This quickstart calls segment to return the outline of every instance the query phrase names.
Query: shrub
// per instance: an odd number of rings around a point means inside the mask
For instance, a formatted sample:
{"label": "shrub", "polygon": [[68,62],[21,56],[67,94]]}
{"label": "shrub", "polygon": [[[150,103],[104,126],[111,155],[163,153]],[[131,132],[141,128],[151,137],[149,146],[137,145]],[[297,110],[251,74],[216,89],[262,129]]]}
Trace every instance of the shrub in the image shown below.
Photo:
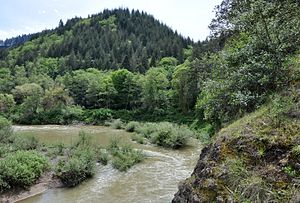
{"label": "shrub", "polygon": [[163,123],[154,124],[154,130],[147,130],[150,131],[154,131],[149,135],[146,137],[150,137],[150,141],[153,143],[164,147],[177,149],[183,146],[187,143],[188,138],[193,136],[193,132],[190,130],[185,126],[181,126],[167,122],[161,122]]}
{"label": "shrub", "polygon": [[79,106],[68,106],[64,109],[63,114],[63,120],[65,124],[75,123],[73,122],[78,121],[76,122],[81,121],[83,120],[83,116],[84,112],[82,108]]}
{"label": "shrub", "polygon": [[73,148],[82,147],[89,147],[91,144],[91,136],[84,131],[80,131],[79,133],[79,137],[77,141],[75,143],[73,147]]}
{"label": "shrub", "polygon": [[11,150],[9,146],[4,144],[0,144],[0,158],[1,158],[6,154],[10,152]]}
{"label": "shrub", "polygon": [[56,174],[60,179],[65,186],[69,187],[73,187],[77,185],[86,179],[94,175],[95,167],[95,156],[94,151],[90,148],[86,147],[88,148],[78,148],[71,152],[70,159],[65,161],[61,160],[59,162],[56,167]]}
{"label": "shrub", "polygon": [[1,116],[0,117],[0,142],[4,143],[8,141],[8,139],[12,134],[11,122],[5,118]]}
{"label": "shrub", "polygon": [[108,120],[112,119],[112,110],[104,108],[99,108],[101,109],[92,110],[87,112],[86,115],[87,117],[86,121],[89,123],[103,123]]}
{"label": "shrub", "polygon": [[107,164],[109,160],[109,154],[105,151],[102,150],[97,153],[97,158],[98,162],[99,162],[104,165],[108,165]]}
{"label": "shrub", "polygon": [[128,145],[124,146],[119,146],[119,143],[117,139],[114,139],[110,140],[110,143],[107,148],[108,152],[113,156],[112,161],[112,163],[113,167],[121,171],[125,171],[137,163],[141,162],[144,158],[144,156],[141,150],[136,150],[132,148],[132,147]]}
{"label": "shrub", "polygon": [[111,127],[115,129],[122,129],[123,127],[123,123],[120,119],[116,119],[111,122]]}
{"label": "shrub", "polygon": [[108,146],[107,145],[107,150],[113,155],[114,155],[118,152],[120,147],[119,146],[119,141],[115,138],[113,139],[111,139]]}
{"label": "shrub", "polygon": [[139,125],[139,123],[134,121],[129,122],[126,126],[125,129],[127,132],[134,132]]}
{"label": "shrub", "polygon": [[62,156],[64,155],[64,151],[65,147],[63,143],[59,143],[54,145],[53,145],[49,147],[46,147],[45,151],[47,151],[47,156],[51,157]]}
{"label": "shrub", "polygon": [[0,189],[3,190],[8,189],[15,186],[20,187],[26,187],[31,185],[40,177],[43,172],[49,168],[49,163],[45,156],[35,151],[18,151],[13,153],[8,154],[5,158],[0,161]]}
{"label": "shrub", "polygon": [[136,130],[137,133],[148,139],[152,136],[150,135],[155,132],[157,128],[157,124],[151,123],[147,123],[143,124],[137,127]]}
{"label": "shrub", "polygon": [[144,144],[144,137],[142,135],[134,133],[134,134],[131,135],[131,139],[134,141],[135,141],[140,144]]}
{"label": "shrub", "polygon": [[144,158],[144,156],[141,150],[136,150],[134,149],[130,146],[124,146],[118,149],[120,150],[116,152],[114,156],[112,162],[113,167],[121,171],[126,171],[131,167],[137,163],[141,162]]}

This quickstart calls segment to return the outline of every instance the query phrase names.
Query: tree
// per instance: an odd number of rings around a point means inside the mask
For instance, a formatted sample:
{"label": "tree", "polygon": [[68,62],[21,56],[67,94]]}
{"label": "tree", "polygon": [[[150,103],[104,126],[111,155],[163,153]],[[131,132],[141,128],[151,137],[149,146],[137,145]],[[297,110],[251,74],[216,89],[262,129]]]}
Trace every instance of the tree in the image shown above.
{"label": "tree", "polygon": [[13,95],[9,94],[0,94],[0,113],[5,115],[11,112],[15,105],[15,101],[14,100]]}
{"label": "tree", "polygon": [[173,75],[172,85],[174,89],[175,93],[174,97],[176,102],[183,113],[187,113],[188,111],[194,107],[195,103],[196,95],[198,94],[197,87],[197,80],[194,80],[194,74],[192,70],[189,66],[190,65],[187,61],[185,64],[178,65]]}
{"label": "tree", "polygon": [[115,102],[115,106],[116,108],[131,109],[134,107],[136,102],[137,104],[140,99],[140,93],[141,89],[139,86],[138,82],[135,77],[134,74],[125,69],[119,69],[121,70],[114,71],[111,76],[114,87],[117,93],[116,96]]}
{"label": "tree", "polygon": [[143,88],[143,101],[144,107],[148,110],[161,109],[165,108],[170,105],[169,104],[169,99],[170,101],[168,87],[169,89],[169,82],[167,78],[167,71],[162,68],[150,68],[147,72],[144,79]]}
{"label": "tree", "polygon": [[43,95],[43,90],[41,86],[37,84],[33,83],[28,84],[28,83],[25,84],[20,86],[16,86],[13,92],[14,97],[17,103],[17,104],[21,104],[20,107],[19,112],[21,113],[21,117],[19,118],[22,123],[34,123],[38,118],[38,110],[41,106],[41,99]]}
{"label": "tree", "polygon": [[16,86],[12,92],[15,100],[17,104],[20,104],[24,102],[28,97],[32,97],[37,98],[38,102],[40,100],[40,96],[43,94],[43,90],[41,86],[35,83],[27,83],[25,84],[20,86]]}
{"label": "tree", "polygon": [[7,68],[0,68],[0,93],[9,93],[12,88],[13,90],[14,84],[14,79],[12,75],[11,76],[11,71]]}

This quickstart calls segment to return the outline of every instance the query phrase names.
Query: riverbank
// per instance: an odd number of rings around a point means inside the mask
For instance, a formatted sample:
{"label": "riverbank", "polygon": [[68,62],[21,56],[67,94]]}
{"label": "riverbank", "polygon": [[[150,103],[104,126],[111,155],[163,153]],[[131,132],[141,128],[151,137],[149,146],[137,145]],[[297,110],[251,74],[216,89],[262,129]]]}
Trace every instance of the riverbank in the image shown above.
{"label": "riverbank", "polygon": [[4,194],[0,195],[0,202],[7,203],[11,203],[18,202],[37,195],[41,194],[45,192],[49,189],[58,188],[64,187],[61,181],[53,176],[53,172],[48,172],[44,174],[37,180],[37,182],[36,183],[27,189],[21,189],[21,188],[6,192]]}

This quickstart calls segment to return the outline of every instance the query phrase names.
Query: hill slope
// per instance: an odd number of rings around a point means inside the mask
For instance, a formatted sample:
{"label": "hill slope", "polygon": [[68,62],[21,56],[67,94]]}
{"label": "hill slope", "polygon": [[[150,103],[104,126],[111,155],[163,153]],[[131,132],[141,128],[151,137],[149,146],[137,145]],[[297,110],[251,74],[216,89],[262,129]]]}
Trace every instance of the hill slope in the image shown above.
{"label": "hill slope", "polygon": [[61,21],[56,29],[52,30],[48,30],[35,35],[30,41],[19,47],[11,50],[7,56],[1,56],[7,62],[3,66],[9,64],[12,68],[16,65],[25,65],[29,62],[34,62],[43,57],[49,58],[60,58],[60,64],[67,67],[65,71],[85,68],[96,67],[99,69],[114,69],[125,68],[131,71],[145,72],[150,66],[154,66],[162,57],[171,56],[176,57],[181,63],[184,60],[183,51],[192,41],[184,38],[165,25],[161,23],[153,17],[143,12],[135,11],[130,11],[127,9],[116,9],[114,10],[104,10],[103,12],[84,19],[80,18],[75,18],[68,20],[65,24]]}
{"label": "hill slope", "polygon": [[198,162],[190,178],[179,186],[179,190],[176,194],[173,200],[174,203],[193,202],[300,202],[300,193],[299,189],[300,183],[300,161],[299,157],[300,153],[300,90],[299,86],[286,91],[280,95],[274,96],[269,104],[262,107],[255,112],[237,121],[220,131],[216,136],[216,140],[211,144],[203,149]]}

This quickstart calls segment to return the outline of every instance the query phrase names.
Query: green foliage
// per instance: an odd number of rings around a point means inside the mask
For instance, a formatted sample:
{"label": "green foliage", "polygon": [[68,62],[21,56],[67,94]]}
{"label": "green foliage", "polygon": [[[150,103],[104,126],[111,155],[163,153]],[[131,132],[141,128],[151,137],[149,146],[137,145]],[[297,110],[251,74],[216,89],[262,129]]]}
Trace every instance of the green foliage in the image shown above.
{"label": "green foliage", "polygon": [[12,77],[10,69],[6,68],[0,68],[0,93],[7,93],[11,91],[13,89],[14,85],[13,76]]}
{"label": "green foliage", "polygon": [[92,141],[91,143],[92,139],[90,135],[84,131],[80,131],[79,134],[78,140],[75,143],[73,147],[74,148],[85,148],[89,147],[92,143]]}
{"label": "green foliage", "polygon": [[5,118],[1,116],[0,117],[0,142],[3,143],[7,142],[11,136],[13,131],[12,130],[11,126],[11,122]]}
{"label": "green foliage", "polygon": [[106,27],[105,26],[109,27],[109,29],[113,30],[111,31],[116,31],[117,29],[117,25],[115,23],[117,19],[115,15],[110,16],[109,18],[102,20],[99,22],[101,26],[102,26]]}
{"label": "green foliage", "polygon": [[152,123],[145,123],[143,124],[138,126],[135,131],[137,133],[148,139],[150,139],[152,134],[156,131],[156,128],[158,124]]}
{"label": "green foliage", "polygon": [[154,144],[165,147],[170,148],[176,149],[185,146],[188,140],[188,138],[195,136],[194,135],[193,131],[192,131],[185,126],[181,126],[176,124],[174,124],[167,122],[162,122],[160,123],[149,123],[141,124],[135,131],[135,132],[144,137],[148,139]]}
{"label": "green foliage", "polygon": [[0,190],[4,190],[8,189],[12,187],[27,187],[31,185],[41,176],[43,172],[49,168],[49,162],[44,156],[39,153],[35,151],[18,151],[13,153],[8,154],[4,159],[0,160]]}
{"label": "green foliage", "polygon": [[140,144],[144,144],[144,137],[142,135],[135,133],[134,132],[131,136],[131,138],[134,142],[135,141]]}
{"label": "green foliage", "polygon": [[106,151],[102,150],[100,150],[97,154],[97,159],[101,164],[106,165],[108,164],[109,159],[109,155]]}
{"label": "green foliage", "polygon": [[139,123],[134,121],[132,121],[126,124],[128,125],[125,126],[125,130],[128,132],[134,132],[139,125]]}
{"label": "green foliage", "polygon": [[19,113],[22,115],[18,118],[17,117],[17,122],[28,123],[34,123],[37,119],[38,121],[38,110],[41,106],[41,98],[43,94],[43,90],[41,86],[37,84],[33,83],[28,84],[27,82],[26,84],[19,86],[15,87],[14,91],[13,89],[13,94],[17,104],[21,104],[19,109]]}
{"label": "green foliage", "polygon": [[141,150],[136,150],[131,147],[131,146],[122,146],[124,147],[120,147],[118,151],[117,150],[113,157],[112,162],[113,167],[121,171],[126,171],[131,167],[137,163],[141,162],[144,158],[144,156]]}
{"label": "green foliage", "polygon": [[167,108],[169,104],[170,98],[168,91],[168,89],[170,86],[169,82],[167,78],[167,71],[166,71],[162,68],[153,68],[148,71],[147,72],[144,79],[143,88],[143,103],[146,109],[150,111],[152,111],[156,109],[162,109]]}
{"label": "green foliage", "polygon": [[204,127],[203,125],[197,129],[197,133],[195,134],[197,139],[198,139],[203,143],[205,144],[210,142],[211,141],[211,137],[212,137],[216,130],[214,126],[210,124],[204,124]]}
{"label": "green foliage", "polygon": [[110,126],[115,129],[123,129],[123,121],[122,123],[121,119],[115,119],[110,122]]}
{"label": "green foliage", "polygon": [[9,115],[12,111],[15,105],[15,101],[14,100],[13,95],[9,94],[0,94],[0,114],[7,115]]}
{"label": "green foliage", "polygon": [[56,174],[60,179],[65,186],[69,187],[73,187],[77,185],[86,179],[94,175],[95,169],[95,156],[94,151],[89,148],[79,148],[72,151],[72,152],[69,159],[66,161],[61,160],[57,165],[56,170]]}
{"label": "green foliage", "polygon": [[107,147],[107,151],[111,154],[112,158],[112,166],[121,171],[126,171],[134,165],[140,162],[145,158],[143,152],[140,150],[133,149],[130,145],[120,146],[119,141],[115,138],[113,139],[111,139],[109,144]]}
{"label": "green foliage", "polygon": [[83,116],[84,112],[82,108],[79,106],[67,106],[65,110],[64,109],[63,118],[64,123],[69,124],[73,122],[78,122],[83,120]]}
{"label": "green foliage", "polygon": [[151,134],[150,138],[151,142],[156,144],[160,146],[176,149],[184,146],[187,142],[188,138],[192,137],[195,134],[185,126],[180,126],[166,122],[161,122],[163,123],[159,123],[156,127],[156,130]]}
{"label": "green foliage", "polygon": [[158,64],[159,67],[164,67],[168,68],[169,67],[173,67],[177,66],[179,61],[175,58],[173,57],[165,57],[161,59]]}
{"label": "green foliage", "polygon": [[7,144],[0,144],[0,158],[3,158],[7,153],[11,152],[11,147]]}
{"label": "green foliage", "polygon": [[138,78],[135,77],[134,74],[125,69],[119,69],[121,70],[114,71],[111,76],[114,87],[115,88],[117,93],[116,96],[116,100],[119,101],[115,103],[116,108],[129,109],[130,109],[136,106],[139,102],[141,92],[141,88],[139,83],[138,82]]}
{"label": "green foliage", "polygon": [[89,110],[85,112],[85,116],[87,117],[86,122],[91,123],[99,123],[103,124],[104,122],[112,119],[112,110],[104,108],[100,108],[100,109]]}
{"label": "green foliage", "polygon": [[15,149],[18,150],[33,150],[38,148],[40,144],[38,140],[35,136],[31,135],[29,136],[25,136],[17,135],[12,138],[13,142],[12,144]]}
{"label": "green foliage", "polygon": [[196,78],[197,76],[194,72],[189,63],[184,63],[184,64],[177,66],[173,75],[172,85],[174,89],[174,96],[173,96],[178,106],[183,113],[187,113],[188,111],[194,107],[196,98],[198,95],[198,90],[197,83],[198,79]]}

